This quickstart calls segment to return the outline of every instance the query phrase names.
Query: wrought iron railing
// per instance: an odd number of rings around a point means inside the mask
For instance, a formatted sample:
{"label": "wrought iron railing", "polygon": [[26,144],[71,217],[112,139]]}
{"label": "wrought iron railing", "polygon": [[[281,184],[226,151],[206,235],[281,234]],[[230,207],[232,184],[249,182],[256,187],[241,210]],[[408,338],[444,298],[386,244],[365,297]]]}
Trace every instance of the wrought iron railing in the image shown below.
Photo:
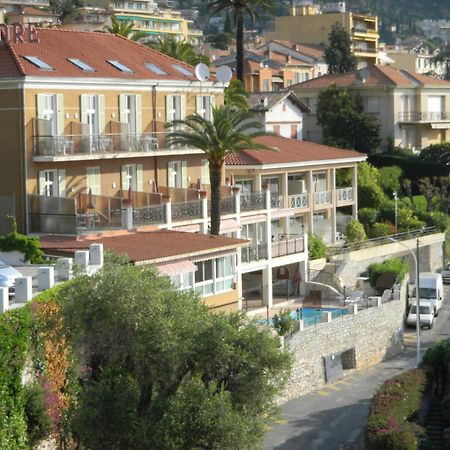
{"label": "wrought iron railing", "polygon": [[450,112],[444,111],[446,112],[402,112],[398,113],[397,117],[399,121],[407,122],[424,121],[450,121]]}
{"label": "wrought iron railing", "polygon": [[303,194],[299,194],[291,195],[289,197],[289,207],[294,208],[308,208],[308,194],[306,193],[301,193]]}
{"label": "wrought iron railing", "polygon": [[180,221],[188,219],[197,218],[201,218],[203,214],[202,213],[202,205],[201,201],[191,201],[193,202],[177,203],[172,203],[172,221]]}
{"label": "wrought iron railing", "polygon": [[265,193],[254,192],[256,193],[242,194],[240,198],[240,207],[241,211],[251,211],[264,209],[266,208],[265,201]]}
{"label": "wrought iron railing", "polygon": [[275,192],[271,192],[270,198],[271,208],[281,208],[283,203],[283,197],[277,193]]}
{"label": "wrought iron railing", "polygon": [[159,205],[145,208],[133,209],[133,224],[136,226],[141,226],[151,224],[156,224],[165,223],[165,209],[164,205]]}
{"label": "wrought iron railing", "polygon": [[[235,209],[235,201],[236,203],[235,197],[225,197],[220,200],[220,208],[221,214],[225,215],[226,214],[232,214],[236,212]],[[212,201],[208,200],[208,215],[212,214],[211,213],[211,202]]]}

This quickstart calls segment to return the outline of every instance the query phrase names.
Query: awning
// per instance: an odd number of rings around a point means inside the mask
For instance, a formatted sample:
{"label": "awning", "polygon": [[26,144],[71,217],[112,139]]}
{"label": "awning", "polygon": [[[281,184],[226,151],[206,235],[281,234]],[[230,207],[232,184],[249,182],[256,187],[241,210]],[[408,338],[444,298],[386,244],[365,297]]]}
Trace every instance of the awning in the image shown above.
{"label": "awning", "polygon": [[194,272],[198,269],[195,264],[188,260],[179,260],[179,261],[156,264],[156,268],[161,274],[170,276],[183,274],[185,273]]}
{"label": "awning", "polygon": [[272,219],[276,219],[284,217],[289,217],[293,215],[292,210],[287,208],[285,209],[280,209],[273,212],[272,211],[271,217]]}
{"label": "awning", "polygon": [[447,122],[445,123],[431,123],[431,128],[434,129],[445,129],[449,128],[449,123]]}
{"label": "awning", "polygon": [[221,220],[220,229],[220,233],[228,233],[237,231],[241,228],[237,221],[234,219],[224,219],[226,220]]}
{"label": "awning", "polygon": [[241,217],[241,224],[247,224],[261,222],[265,222],[267,219],[266,215],[262,214],[257,215],[247,216]]}
{"label": "awning", "polygon": [[193,224],[191,225],[187,225],[178,227],[174,227],[174,230],[177,231],[187,232],[192,233],[196,233],[200,232],[200,224]]}

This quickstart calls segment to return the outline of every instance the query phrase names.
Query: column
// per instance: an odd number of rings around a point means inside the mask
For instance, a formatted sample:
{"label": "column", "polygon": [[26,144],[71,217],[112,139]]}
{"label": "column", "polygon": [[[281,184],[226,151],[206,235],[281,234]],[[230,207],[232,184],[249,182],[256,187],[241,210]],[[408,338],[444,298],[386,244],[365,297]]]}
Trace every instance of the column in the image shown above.
{"label": "column", "polygon": [[289,208],[290,207],[289,200],[288,195],[289,197],[288,184],[288,173],[286,172],[281,174],[281,194],[283,197],[283,203],[285,208]]}
{"label": "column", "polygon": [[266,267],[268,268],[263,269],[262,273],[263,289],[263,302],[264,306],[268,306],[270,308],[272,307],[273,301],[272,278],[272,268],[270,267]]}
{"label": "column", "polygon": [[307,184],[308,200],[309,210],[307,215],[308,225],[308,229],[309,233],[313,234],[314,232],[313,216],[314,208],[314,189],[312,172],[311,170],[307,172],[307,176],[306,178]]}
{"label": "column", "polygon": [[254,192],[261,192],[262,188],[262,186],[261,173],[259,173],[255,175],[254,182],[255,184],[254,188]]}
{"label": "column", "polygon": [[268,185],[266,184],[262,186],[262,188],[265,195],[266,215],[266,236],[267,254],[267,258],[269,261],[272,257],[272,237],[271,214],[271,192]]}
{"label": "column", "polygon": [[[239,226],[241,226],[240,211],[240,188],[236,186],[232,188],[232,193],[234,197],[235,201],[235,208],[236,220]],[[237,238],[241,238],[241,228],[239,228],[237,232]]]}
{"label": "column", "polygon": [[352,219],[354,220],[358,218],[358,195],[357,188],[358,184],[357,173],[357,166],[353,166],[355,167],[352,167],[352,184],[353,198],[352,215]]}
{"label": "column", "polygon": [[167,229],[171,229],[172,227],[172,206],[171,199],[170,195],[163,195],[162,198],[162,202],[164,206],[165,214],[165,220],[167,225]]}
{"label": "column", "polygon": [[336,221],[336,206],[337,202],[336,191],[336,169],[332,167],[331,172],[331,190],[332,206],[330,211],[331,217],[330,216],[331,222],[331,243],[334,244],[336,243],[336,234],[337,230]]}
{"label": "column", "polygon": [[200,195],[201,206],[202,212],[202,220],[200,232],[203,234],[208,234],[208,207],[207,192],[205,191],[200,191],[199,195]]}
{"label": "column", "polygon": [[239,248],[237,253],[236,260],[236,265],[235,269],[236,279],[237,292],[238,300],[238,309],[241,310],[242,308],[243,291],[242,288],[242,279],[241,258],[241,253],[242,249],[240,248]]}

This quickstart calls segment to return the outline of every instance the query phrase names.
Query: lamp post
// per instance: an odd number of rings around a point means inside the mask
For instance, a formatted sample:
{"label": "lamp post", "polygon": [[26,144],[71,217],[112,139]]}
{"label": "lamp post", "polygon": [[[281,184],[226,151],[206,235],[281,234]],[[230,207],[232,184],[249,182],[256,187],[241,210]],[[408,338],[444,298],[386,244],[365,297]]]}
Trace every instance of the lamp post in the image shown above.
{"label": "lamp post", "polygon": [[415,271],[416,277],[415,281],[416,303],[416,364],[418,367],[421,359],[420,354],[421,343],[420,340],[420,308],[419,285],[419,263],[418,259],[419,253],[419,239],[417,239],[416,247],[416,251],[417,255],[407,246],[403,243],[391,237],[388,237],[389,240],[402,246],[408,250],[411,254],[414,260],[415,266]]}
{"label": "lamp post", "polygon": [[393,193],[395,205],[394,212],[395,210],[395,227],[397,233],[397,222],[398,204],[398,195],[396,191],[393,192]]}

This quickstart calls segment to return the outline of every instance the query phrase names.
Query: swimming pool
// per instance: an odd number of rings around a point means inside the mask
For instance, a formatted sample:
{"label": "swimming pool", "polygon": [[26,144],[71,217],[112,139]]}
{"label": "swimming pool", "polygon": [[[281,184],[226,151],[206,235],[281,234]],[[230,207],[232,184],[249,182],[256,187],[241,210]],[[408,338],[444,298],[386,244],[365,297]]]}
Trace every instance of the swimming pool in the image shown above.
{"label": "swimming pool", "polygon": [[322,322],[326,322],[326,313],[331,311],[332,319],[335,319],[343,316],[349,314],[349,310],[345,308],[322,308],[304,307],[297,310],[291,310],[291,317],[297,320],[299,319],[303,319],[305,325],[312,325],[317,324]]}

